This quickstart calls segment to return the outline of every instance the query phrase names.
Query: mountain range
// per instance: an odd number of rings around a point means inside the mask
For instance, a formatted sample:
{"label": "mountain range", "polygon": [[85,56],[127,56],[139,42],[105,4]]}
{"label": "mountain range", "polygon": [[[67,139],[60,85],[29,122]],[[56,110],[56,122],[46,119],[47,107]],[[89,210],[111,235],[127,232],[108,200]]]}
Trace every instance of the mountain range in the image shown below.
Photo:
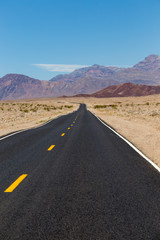
{"label": "mountain range", "polygon": [[69,74],[62,74],[57,76],[53,78],[49,81],[43,81],[36,79],[31,78],[27,76],[18,74],[8,74],[1,78],[0,79],[0,100],[9,99],[34,98],[45,97],[56,97],[64,95],[68,96],[72,96],[78,94],[91,94],[110,86],[115,85],[113,86],[120,85],[122,88],[122,84],[129,82],[135,84],[131,86],[138,85],[150,85],[155,86],[160,85],[160,56],[156,55],[150,55],[132,67],[129,68],[107,67],[96,64],[92,66],[78,69]]}

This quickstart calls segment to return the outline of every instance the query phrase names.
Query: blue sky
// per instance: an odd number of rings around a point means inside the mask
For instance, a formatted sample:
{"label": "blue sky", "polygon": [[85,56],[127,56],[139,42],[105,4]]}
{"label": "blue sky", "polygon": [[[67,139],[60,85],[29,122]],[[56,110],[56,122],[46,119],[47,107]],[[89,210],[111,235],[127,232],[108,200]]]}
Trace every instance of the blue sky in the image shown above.
{"label": "blue sky", "polygon": [[0,0],[0,77],[8,73],[16,73],[23,74],[43,80],[48,80],[59,73],[72,71],[74,68],[96,64],[104,65],[125,66],[132,66],[145,57],[151,54],[160,54],[160,0],[83,0],[79,1],[71,0]]}

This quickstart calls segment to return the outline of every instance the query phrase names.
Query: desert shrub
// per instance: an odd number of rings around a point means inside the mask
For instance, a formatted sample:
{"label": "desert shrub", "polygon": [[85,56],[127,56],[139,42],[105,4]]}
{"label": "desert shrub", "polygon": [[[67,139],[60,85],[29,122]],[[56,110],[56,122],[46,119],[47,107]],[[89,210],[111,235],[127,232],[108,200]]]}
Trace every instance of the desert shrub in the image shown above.
{"label": "desert shrub", "polygon": [[63,107],[68,108],[72,108],[74,106],[72,105],[66,105]]}
{"label": "desert shrub", "polygon": [[56,110],[57,109],[53,104],[51,107],[52,110]]}
{"label": "desert shrub", "polygon": [[39,123],[43,123],[47,121],[45,120],[40,120]]}
{"label": "desert shrub", "polygon": [[49,106],[45,106],[44,109],[46,111],[50,111],[51,110]]}
{"label": "desert shrub", "polygon": [[149,105],[149,101],[148,103],[147,101],[145,105]]}
{"label": "desert shrub", "polygon": [[155,112],[154,111],[151,115],[152,117],[159,116],[159,113]]}
{"label": "desert shrub", "polygon": [[38,108],[36,107],[32,108],[31,107],[30,111],[35,112],[37,112]]}
{"label": "desert shrub", "polygon": [[113,109],[117,109],[117,105],[115,104],[112,104],[108,105],[95,105],[94,107],[95,109],[104,108],[111,107]]}
{"label": "desert shrub", "polygon": [[95,105],[94,108],[97,109],[102,108],[106,108],[108,106],[106,105]]}
{"label": "desert shrub", "polygon": [[113,104],[109,105],[109,107],[112,107],[112,109],[117,109],[117,105]]}
{"label": "desert shrub", "polygon": [[24,109],[23,112],[28,113],[30,111],[28,109]]}

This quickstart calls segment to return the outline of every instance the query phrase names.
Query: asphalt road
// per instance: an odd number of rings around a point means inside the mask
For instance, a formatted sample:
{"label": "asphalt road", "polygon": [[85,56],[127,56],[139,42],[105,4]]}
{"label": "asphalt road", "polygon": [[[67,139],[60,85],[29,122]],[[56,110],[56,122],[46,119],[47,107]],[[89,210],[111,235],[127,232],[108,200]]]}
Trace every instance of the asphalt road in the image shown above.
{"label": "asphalt road", "polygon": [[81,105],[80,109],[73,113],[54,120],[42,127],[22,132],[0,141],[0,240],[30,240],[34,239],[73,240],[152,240],[156,240],[160,239],[160,173],[155,169],[125,142],[100,122],[94,115],[87,111],[84,105]]}

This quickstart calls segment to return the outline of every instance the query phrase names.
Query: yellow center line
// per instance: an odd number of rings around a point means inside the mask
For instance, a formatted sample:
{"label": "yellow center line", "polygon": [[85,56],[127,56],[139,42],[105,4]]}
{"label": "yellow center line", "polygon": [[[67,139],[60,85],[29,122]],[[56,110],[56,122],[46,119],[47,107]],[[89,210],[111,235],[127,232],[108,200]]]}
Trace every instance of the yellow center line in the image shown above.
{"label": "yellow center line", "polygon": [[73,126],[73,124],[70,125]]}
{"label": "yellow center line", "polygon": [[3,192],[12,192],[24,179],[25,178],[26,178],[28,174],[24,174],[22,175],[12,184]]}
{"label": "yellow center line", "polygon": [[72,122],[75,123],[75,121]]}
{"label": "yellow center line", "polygon": [[66,133],[62,133],[61,136],[64,136],[65,134]]}
{"label": "yellow center line", "polygon": [[70,128],[71,127],[68,127],[68,131]]}
{"label": "yellow center line", "polygon": [[56,145],[51,145],[48,149],[48,151],[51,151],[55,146]]}

